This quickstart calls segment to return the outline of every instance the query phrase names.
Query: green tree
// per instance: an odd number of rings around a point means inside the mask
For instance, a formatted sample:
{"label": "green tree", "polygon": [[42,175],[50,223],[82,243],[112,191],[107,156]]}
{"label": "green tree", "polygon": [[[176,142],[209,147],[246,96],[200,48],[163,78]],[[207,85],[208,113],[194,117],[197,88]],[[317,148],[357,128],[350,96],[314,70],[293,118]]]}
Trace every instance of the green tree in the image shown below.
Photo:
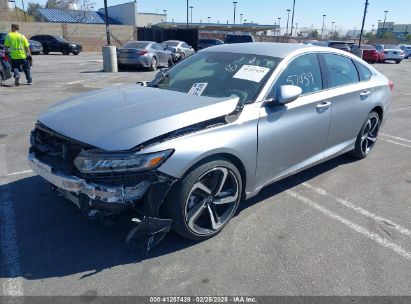
{"label": "green tree", "polygon": [[27,13],[32,16],[33,16],[36,21],[40,20],[41,18],[38,12],[38,8],[39,9],[44,7],[40,4],[38,3],[29,2],[28,5],[27,9]]}
{"label": "green tree", "polygon": [[319,34],[317,30],[313,30],[315,31],[312,31],[309,35],[310,38],[317,39],[319,38]]}
{"label": "green tree", "polygon": [[411,41],[411,34],[408,34],[406,37],[406,41]]}
{"label": "green tree", "polygon": [[395,38],[393,34],[394,33],[389,32],[385,32],[382,37],[384,39],[391,39]]}
{"label": "green tree", "polygon": [[371,32],[369,32],[365,34],[364,37],[370,39],[374,38],[376,36]]}

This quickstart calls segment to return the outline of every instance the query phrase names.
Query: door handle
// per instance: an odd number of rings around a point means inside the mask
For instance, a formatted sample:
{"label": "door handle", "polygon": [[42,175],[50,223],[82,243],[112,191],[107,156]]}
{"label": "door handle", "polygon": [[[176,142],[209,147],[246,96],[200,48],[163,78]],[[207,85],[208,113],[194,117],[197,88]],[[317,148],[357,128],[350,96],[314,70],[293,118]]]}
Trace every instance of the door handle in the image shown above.
{"label": "door handle", "polygon": [[369,96],[371,93],[371,91],[367,90],[365,90],[361,92],[360,95],[361,98],[365,98]]}
{"label": "door handle", "polygon": [[319,110],[321,110],[326,109],[330,107],[331,106],[331,102],[327,101],[328,102],[322,102],[315,107]]}

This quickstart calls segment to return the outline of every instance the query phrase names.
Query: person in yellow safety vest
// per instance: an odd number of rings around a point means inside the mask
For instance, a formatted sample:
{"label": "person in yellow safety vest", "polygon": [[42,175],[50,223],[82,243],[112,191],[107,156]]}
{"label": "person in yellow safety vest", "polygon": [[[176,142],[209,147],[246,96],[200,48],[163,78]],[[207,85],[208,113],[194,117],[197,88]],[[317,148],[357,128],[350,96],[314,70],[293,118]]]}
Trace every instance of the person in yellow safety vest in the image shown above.
{"label": "person in yellow safety vest", "polygon": [[20,85],[19,81],[20,77],[19,71],[21,66],[23,70],[28,84],[32,85],[33,83],[31,75],[29,59],[31,58],[31,53],[29,47],[29,43],[25,36],[19,33],[19,25],[15,24],[11,24],[11,32],[6,36],[5,40],[4,45],[10,52],[10,54],[15,81],[15,85],[18,86]]}

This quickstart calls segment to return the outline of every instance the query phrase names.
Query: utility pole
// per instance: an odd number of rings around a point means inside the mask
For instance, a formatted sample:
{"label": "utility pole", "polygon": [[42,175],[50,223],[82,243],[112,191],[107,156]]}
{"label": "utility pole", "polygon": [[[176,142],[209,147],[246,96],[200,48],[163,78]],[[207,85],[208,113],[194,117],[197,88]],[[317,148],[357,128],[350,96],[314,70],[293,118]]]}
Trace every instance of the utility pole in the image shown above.
{"label": "utility pole", "polygon": [[107,1],[108,0],[104,0],[105,19],[106,31],[107,45],[111,45],[110,40],[109,22],[108,10]]}
{"label": "utility pole", "polygon": [[361,44],[361,42],[363,34],[364,28],[366,17],[367,12],[367,8],[369,4],[369,2],[370,1],[366,0],[364,10],[362,25],[359,39],[358,47],[360,50]]}
{"label": "utility pole", "polygon": [[291,28],[291,32],[290,36],[292,37],[293,33],[294,17],[295,11],[295,0],[293,0],[293,6],[292,15]]}
{"label": "utility pole", "polygon": [[210,21],[211,17],[207,17],[208,18],[208,22],[210,25]]}
{"label": "utility pole", "polygon": [[292,10],[288,9],[287,8],[288,15],[287,20],[286,33],[286,37],[288,35],[288,31],[289,23],[290,11]]}
{"label": "utility pole", "polygon": [[189,0],[187,0],[186,3],[186,27],[189,28]]}
{"label": "utility pole", "polygon": [[240,16],[240,24],[244,23],[243,22],[243,15],[245,14],[241,13]]}
{"label": "utility pole", "polygon": [[193,23],[193,6],[190,6],[191,19],[191,23]]}
{"label": "utility pole", "polygon": [[325,20],[326,16],[327,15],[323,14],[323,21],[321,33],[321,40],[323,40],[323,35],[325,24]]}
{"label": "utility pole", "polygon": [[22,4],[23,10],[25,21],[26,23],[27,21],[26,13],[25,9],[24,2],[25,1],[21,0]]}
{"label": "utility pole", "polygon": [[234,16],[233,20],[234,20],[233,24],[236,24],[236,6],[238,2],[237,1],[233,1],[234,7]]}
{"label": "utility pole", "polygon": [[384,10],[385,15],[383,25],[381,36],[382,39],[383,37],[383,33],[384,35],[385,29],[386,18],[388,11],[387,9],[385,12]]}
{"label": "utility pole", "polygon": [[332,25],[331,32],[331,36],[333,36],[333,31],[335,22],[333,20]]}

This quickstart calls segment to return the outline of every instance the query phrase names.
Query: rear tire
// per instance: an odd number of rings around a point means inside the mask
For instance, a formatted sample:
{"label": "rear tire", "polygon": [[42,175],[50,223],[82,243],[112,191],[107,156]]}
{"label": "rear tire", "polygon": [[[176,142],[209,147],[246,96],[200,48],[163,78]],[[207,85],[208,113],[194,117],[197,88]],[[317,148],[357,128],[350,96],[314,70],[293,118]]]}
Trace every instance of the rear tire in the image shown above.
{"label": "rear tire", "polygon": [[365,159],[374,147],[378,137],[378,134],[381,121],[378,113],[374,111],[369,114],[358,135],[355,144],[355,148],[348,153],[353,157],[359,159]]}
{"label": "rear tire", "polygon": [[151,61],[151,63],[149,69],[151,71],[156,71],[158,63],[156,57],[153,57]]}
{"label": "rear tire", "polygon": [[401,60],[395,60],[396,65],[397,64],[400,64],[401,62]]}
{"label": "rear tire", "polygon": [[48,55],[49,54],[49,50],[43,50],[43,54]]}
{"label": "rear tire", "polygon": [[189,171],[187,175],[173,187],[166,199],[162,212],[164,216],[173,220],[172,229],[183,237],[192,240],[205,240],[219,233],[228,223],[234,215],[241,200],[242,195],[242,184],[241,175],[237,168],[229,161],[222,159],[215,159],[205,163],[201,163]]}
{"label": "rear tire", "polygon": [[80,54],[79,53],[78,51],[73,51],[72,54],[76,56]]}

